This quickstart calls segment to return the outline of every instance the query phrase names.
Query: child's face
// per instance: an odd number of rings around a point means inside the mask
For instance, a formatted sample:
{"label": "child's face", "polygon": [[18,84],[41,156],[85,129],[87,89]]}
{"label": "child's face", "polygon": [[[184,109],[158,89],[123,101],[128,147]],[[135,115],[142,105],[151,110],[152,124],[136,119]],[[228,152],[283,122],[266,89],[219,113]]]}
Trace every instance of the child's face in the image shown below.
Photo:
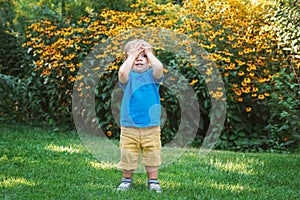
{"label": "child's face", "polygon": [[146,56],[145,52],[141,52],[135,60],[133,64],[133,71],[141,73],[142,72],[144,72],[149,69],[149,65],[147,55]]}

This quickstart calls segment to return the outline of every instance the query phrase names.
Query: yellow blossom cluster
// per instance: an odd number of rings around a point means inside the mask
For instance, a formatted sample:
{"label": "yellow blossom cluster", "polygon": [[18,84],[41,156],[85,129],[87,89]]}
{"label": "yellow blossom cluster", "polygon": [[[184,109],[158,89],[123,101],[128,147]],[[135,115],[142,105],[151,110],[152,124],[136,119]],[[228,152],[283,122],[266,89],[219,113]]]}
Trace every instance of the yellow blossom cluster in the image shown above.
{"label": "yellow blossom cluster", "polygon": [[[138,29],[149,30],[153,37],[145,39],[157,49],[164,50],[166,40],[180,46],[184,46],[191,62],[197,61],[189,42],[181,41],[176,41],[176,34],[185,34],[208,52],[210,57],[217,65],[225,81],[227,92],[231,94],[231,99],[248,104],[252,101],[263,100],[269,96],[269,91],[265,91],[263,85],[270,84],[274,73],[274,66],[281,66],[281,60],[277,55],[282,54],[276,47],[276,39],[265,23],[263,18],[264,10],[262,4],[248,4],[244,1],[234,0],[193,0],[185,1],[182,6],[171,4],[159,4],[152,0],[137,0],[135,4],[131,5],[132,11],[124,12],[107,9],[101,10],[97,17],[82,17],[74,26],[69,23],[63,27],[49,20],[43,20],[29,26],[27,33],[27,42],[23,45],[32,50],[35,60],[36,70],[43,70],[43,75],[48,75],[56,70],[58,75],[67,76],[71,82],[75,80],[75,75],[85,56],[99,44],[105,44],[109,38],[113,38],[112,44],[106,48],[105,52],[96,56],[103,59],[109,55],[114,55],[117,59],[109,66],[108,70],[116,70],[123,56],[122,52],[124,41],[144,34],[148,37],[147,33],[139,33]],[[174,34],[170,34],[170,38],[162,40],[160,33],[157,29],[171,30]],[[226,96],[220,90],[210,91],[214,98],[220,98]],[[212,70],[208,67],[206,71],[206,83],[212,80]],[[247,112],[251,112],[251,106],[244,106]],[[190,80],[191,85],[197,84],[198,80]],[[96,66],[97,70],[104,66]],[[299,60],[295,64],[299,67]]]}
{"label": "yellow blossom cluster", "polygon": [[258,4],[247,4],[246,1],[230,0],[225,1],[211,0],[205,0],[201,1],[194,0],[185,2],[185,16],[190,16],[184,19],[184,23],[188,33],[192,30],[191,36],[197,39],[200,45],[210,53],[210,57],[215,61],[226,82],[227,91],[231,94],[232,99],[243,103],[247,112],[252,110],[250,106],[246,106],[253,101],[262,100],[269,96],[269,91],[265,90],[265,84],[274,84],[271,82],[274,73],[276,72],[276,68],[282,66],[282,60],[280,60],[278,55],[282,55],[282,52],[276,47],[278,42],[274,36],[275,34],[271,32],[263,17],[266,11],[264,8],[267,5],[262,2]]}
{"label": "yellow blossom cluster", "polygon": [[[76,80],[75,77],[77,69],[81,67],[83,58],[98,42],[99,34],[105,34],[105,26],[96,26],[96,22],[86,27],[77,26],[75,27],[69,24],[65,27],[61,27],[56,23],[49,20],[41,20],[40,22],[34,23],[28,27],[27,34],[28,41],[22,45],[23,47],[27,46],[28,50],[32,50],[32,54],[34,58],[35,68],[36,71],[41,70],[43,75],[49,75],[54,72],[59,76],[67,75],[69,81],[72,82]],[[82,23],[82,21],[89,22],[90,18],[83,17],[78,23]]]}

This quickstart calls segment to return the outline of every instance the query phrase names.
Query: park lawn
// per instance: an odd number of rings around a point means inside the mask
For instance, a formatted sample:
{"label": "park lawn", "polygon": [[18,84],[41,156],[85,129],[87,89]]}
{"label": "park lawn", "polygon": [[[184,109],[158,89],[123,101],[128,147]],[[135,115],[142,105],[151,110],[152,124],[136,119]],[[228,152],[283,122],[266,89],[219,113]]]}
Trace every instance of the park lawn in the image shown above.
{"label": "park lawn", "polygon": [[0,125],[0,199],[85,199],[189,199],[218,199],[223,200],[242,199],[269,199],[300,199],[300,154],[241,153],[220,151],[213,151],[200,158],[197,149],[190,149],[175,162],[160,170],[160,179],[163,192],[158,194],[147,190],[146,175],[142,173],[134,174],[134,188],[127,192],[116,191],[116,187],[119,183],[121,176],[121,172],[115,169],[108,163],[103,163],[95,159],[83,146],[77,134],[71,132],[67,133],[60,133],[42,129],[24,126]]}

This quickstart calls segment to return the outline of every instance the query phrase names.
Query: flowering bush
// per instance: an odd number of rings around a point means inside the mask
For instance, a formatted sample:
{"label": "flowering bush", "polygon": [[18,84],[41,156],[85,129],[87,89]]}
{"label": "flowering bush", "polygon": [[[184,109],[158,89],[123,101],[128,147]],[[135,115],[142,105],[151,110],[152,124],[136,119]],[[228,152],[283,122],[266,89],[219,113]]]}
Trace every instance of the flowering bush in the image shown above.
{"label": "flowering bush", "polygon": [[[267,103],[270,110],[270,116],[268,120],[268,124],[265,129],[269,132],[272,137],[267,144],[275,146],[272,148],[278,150],[286,149],[291,146],[299,147],[300,134],[299,136],[300,122],[299,110],[300,108],[300,80],[299,73],[300,61],[299,63],[300,55],[300,40],[297,34],[299,34],[299,27],[300,23],[299,18],[300,14],[299,10],[300,4],[295,2],[293,6],[292,1],[285,5],[284,2],[277,2],[277,3],[273,10],[275,14],[267,19],[272,25],[272,29],[277,35],[279,42],[279,47],[282,53],[284,60],[277,74],[273,78],[274,83],[275,81],[274,87],[270,88],[273,92],[271,95],[271,99]],[[275,109],[272,105],[276,105]],[[287,24],[289,28],[286,29]]]}
{"label": "flowering bush", "polygon": [[[278,42],[273,30],[264,17],[267,11],[258,6],[235,0],[220,1],[216,0],[199,0],[186,1],[182,6],[171,4],[158,4],[150,0],[138,0],[135,4],[131,4],[132,11],[124,12],[105,9],[98,14],[87,17],[83,17],[75,23],[66,20],[63,24],[46,19],[29,26],[27,32],[27,41],[24,45],[32,55],[34,62],[34,70],[44,78],[47,85],[51,79],[55,86],[50,104],[53,109],[53,119],[59,120],[61,116],[55,111],[60,111],[66,118],[71,107],[71,97],[74,81],[78,80],[83,88],[89,87],[85,82],[85,77],[76,75],[87,55],[99,45],[104,45],[108,39],[113,38],[112,45],[95,57],[102,59],[112,55],[116,58],[105,70],[103,66],[95,66],[94,70],[103,72],[105,78],[99,82],[101,94],[95,98],[101,98],[105,105],[96,105],[98,115],[105,116],[105,120],[100,123],[110,137],[118,137],[118,126],[113,121],[112,113],[108,111],[111,104],[109,97],[117,80],[116,72],[122,59],[123,41],[136,37],[136,28],[141,29],[161,28],[171,30],[174,34],[185,34],[200,47],[204,48],[209,54],[211,60],[215,62],[221,74],[226,87],[226,91],[206,89],[206,85],[213,85],[215,80],[212,76],[212,67],[203,68],[205,77],[198,75],[193,69],[193,51],[188,43],[177,43],[189,53],[188,62],[184,62],[184,51],[181,55],[167,57],[164,62],[167,68],[176,61],[176,70],[185,75],[201,100],[202,118],[206,125],[200,126],[198,138],[202,138],[205,134],[207,126],[212,118],[210,112],[210,97],[227,101],[227,114],[225,126],[218,147],[230,149],[255,149],[264,147],[267,133],[262,129],[266,126],[268,115],[268,108],[266,103],[270,97],[274,83],[272,78],[281,67],[283,51],[276,46]],[[156,33],[152,31],[153,37],[148,40],[160,54],[159,56],[162,60],[168,53],[164,48],[165,44]],[[172,102],[176,102],[175,97],[164,91],[163,103],[166,107]],[[166,134],[166,141],[172,139],[175,127],[167,123]],[[169,114],[177,110],[178,106],[169,110]],[[177,123],[180,118],[172,121]],[[175,60],[183,58],[180,62]],[[299,59],[294,61],[299,63]]]}

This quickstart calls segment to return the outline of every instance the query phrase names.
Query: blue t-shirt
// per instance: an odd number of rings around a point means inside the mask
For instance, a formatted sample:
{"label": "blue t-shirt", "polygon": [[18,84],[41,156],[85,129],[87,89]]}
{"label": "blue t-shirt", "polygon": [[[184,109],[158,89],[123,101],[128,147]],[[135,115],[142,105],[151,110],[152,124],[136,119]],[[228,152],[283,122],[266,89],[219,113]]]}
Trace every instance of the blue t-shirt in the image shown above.
{"label": "blue t-shirt", "polygon": [[159,87],[161,82],[163,78],[156,80],[153,75],[153,69],[150,69],[142,73],[138,73],[130,70],[129,78],[126,84],[120,84],[124,91],[121,108],[121,112],[120,121],[121,126],[132,127],[143,127],[160,126],[160,116],[161,112],[160,103]]}

